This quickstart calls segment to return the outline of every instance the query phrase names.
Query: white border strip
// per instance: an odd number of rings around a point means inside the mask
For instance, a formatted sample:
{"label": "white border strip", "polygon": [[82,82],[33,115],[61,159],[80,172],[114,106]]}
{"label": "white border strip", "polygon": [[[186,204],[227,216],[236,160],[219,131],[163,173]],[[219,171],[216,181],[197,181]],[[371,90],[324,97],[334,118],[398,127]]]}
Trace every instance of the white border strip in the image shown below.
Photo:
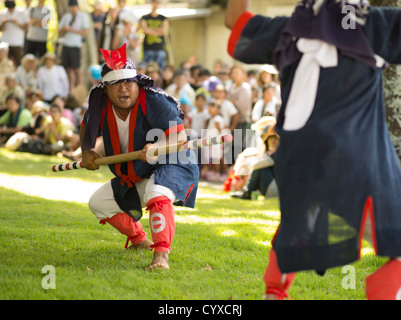
{"label": "white border strip", "polygon": [[102,79],[102,82],[106,82],[115,81],[132,78],[136,76],[137,74],[136,70],[134,69],[118,69],[120,70],[116,70],[108,72]]}

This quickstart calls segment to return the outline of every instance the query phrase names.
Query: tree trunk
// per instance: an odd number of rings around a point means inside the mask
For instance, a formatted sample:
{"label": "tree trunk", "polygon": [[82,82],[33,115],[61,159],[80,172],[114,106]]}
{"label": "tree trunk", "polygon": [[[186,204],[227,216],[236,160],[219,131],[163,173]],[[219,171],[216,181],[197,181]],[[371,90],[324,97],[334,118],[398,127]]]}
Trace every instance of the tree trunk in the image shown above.
{"label": "tree trunk", "polygon": [[65,13],[69,12],[68,11],[68,0],[54,0],[55,4],[55,9],[56,7],[58,20],[59,22],[61,18]]}
{"label": "tree trunk", "polygon": [[[399,157],[401,160],[401,93],[399,89],[401,85],[401,66],[391,65],[386,69],[384,70],[383,75],[385,101],[387,117],[387,122],[392,140],[397,151]],[[370,2],[372,6],[385,6],[401,8],[401,0],[371,0]]]}

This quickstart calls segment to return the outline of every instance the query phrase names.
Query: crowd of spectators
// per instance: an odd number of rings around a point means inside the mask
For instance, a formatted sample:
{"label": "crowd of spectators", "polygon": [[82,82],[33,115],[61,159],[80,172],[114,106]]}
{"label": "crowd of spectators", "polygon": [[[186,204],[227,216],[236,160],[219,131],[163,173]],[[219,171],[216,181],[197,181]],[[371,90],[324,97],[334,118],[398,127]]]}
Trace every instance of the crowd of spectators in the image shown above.
{"label": "crowd of spectators", "polygon": [[37,5],[31,8],[31,1],[26,1],[26,8],[17,7],[14,0],[5,0],[5,7],[0,13],[0,144],[10,149],[35,153],[64,155],[75,160],[79,160],[79,130],[82,117],[87,107],[87,99],[91,88],[101,80],[100,69],[103,62],[99,56],[98,65],[90,66],[91,83],[83,83],[80,50],[92,20],[98,48],[115,49],[126,43],[128,56],[136,63],[138,73],[143,73],[154,79],[154,84],[179,100],[185,115],[184,124],[189,137],[193,139],[232,132],[234,139],[232,144],[215,146],[198,150],[198,160],[202,179],[224,183],[227,191],[251,192],[245,187],[255,182],[249,180],[257,157],[273,154],[268,141],[272,141],[274,121],[281,104],[277,70],[272,66],[266,65],[247,71],[239,64],[230,65],[217,59],[211,70],[198,63],[196,57],[191,57],[177,65],[169,65],[165,48],[165,36],[168,29],[168,19],[157,12],[161,0],[152,0],[152,9],[150,13],[138,19],[123,0],[117,0],[115,5],[106,9],[100,0],[94,0],[92,13],[88,15],[81,12],[76,0],[69,0],[69,12],[62,16],[58,29],[59,39],[57,43],[62,47],[58,54],[47,50],[47,30],[44,26],[49,9],[45,7],[43,0],[38,0]]}

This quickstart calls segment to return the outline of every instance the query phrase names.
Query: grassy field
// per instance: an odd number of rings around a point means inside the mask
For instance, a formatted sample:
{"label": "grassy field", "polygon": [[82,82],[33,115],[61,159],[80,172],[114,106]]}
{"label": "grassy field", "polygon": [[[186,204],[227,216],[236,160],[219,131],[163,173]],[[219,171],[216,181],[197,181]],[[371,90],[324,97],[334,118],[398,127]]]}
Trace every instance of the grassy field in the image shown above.
{"label": "grassy field", "polygon": [[[264,292],[263,274],[268,261],[270,242],[279,222],[278,199],[251,201],[232,199],[219,188],[202,185],[195,209],[176,208],[176,232],[170,255],[170,270],[143,271],[151,262],[153,252],[130,252],[124,249],[125,238],[109,225],[101,226],[85,204],[75,202],[57,201],[30,196],[0,187],[0,300],[116,300],[260,300]],[[375,257],[370,246],[365,243],[363,259],[351,265],[355,271],[355,287],[347,289],[343,284],[347,284],[347,271],[340,268],[330,269],[323,278],[312,272],[303,272],[298,274],[289,293],[294,300],[364,300],[365,277],[383,264],[384,259]],[[9,152],[0,148],[0,173],[23,176],[36,176],[52,178],[63,177],[101,183],[111,178],[107,169],[95,173],[84,170],[54,174],[49,169],[52,164],[67,161],[53,157]],[[150,234],[147,211],[142,219],[145,230]],[[51,266],[53,273],[46,270],[45,266]],[[48,284],[55,284],[55,289],[48,288]]]}

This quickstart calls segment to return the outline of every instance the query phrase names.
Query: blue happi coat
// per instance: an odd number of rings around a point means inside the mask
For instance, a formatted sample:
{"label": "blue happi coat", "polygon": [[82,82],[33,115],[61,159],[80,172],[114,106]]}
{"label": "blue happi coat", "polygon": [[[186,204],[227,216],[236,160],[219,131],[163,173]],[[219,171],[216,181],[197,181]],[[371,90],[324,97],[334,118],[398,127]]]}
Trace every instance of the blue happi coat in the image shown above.
{"label": "blue happi coat", "polygon": [[[150,164],[140,160],[108,165],[115,177],[112,181],[112,185],[115,199],[119,206],[136,221],[140,219],[142,215],[141,203],[135,185],[139,181],[154,174],[155,184],[166,187],[173,191],[178,200],[175,204],[194,208],[198,184],[199,172],[195,155],[192,149],[165,156],[161,156],[156,164]],[[183,122],[177,110],[177,103],[160,92],[140,88],[138,101],[131,111],[129,129],[129,152],[141,150],[146,144],[155,142],[164,136],[184,130]],[[106,156],[121,154],[116,120],[111,103],[108,99],[107,104],[101,115],[100,127],[103,137]]]}
{"label": "blue happi coat", "polygon": [[[278,116],[276,130],[282,139],[276,153],[275,168],[280,197],[281,223],[273,243],[278,259],[278,263],[283,273],[305,270],[320,270],[353,262],[360,257],[361,227],[368,214],[372,212],[374,231],[374,246],[379,256],[401,256],[401,174],[400,163],[393,146],[386,124],[385,110],[381,68],[373,68],[344,54],[338,49],[338,67],[321,69],[316,100],[313,111],[305,126],[298,130],[288,131],[283,129],[284,115],[294,76],[300,59],[285,67],[280,74],[283,104]],[[243,15],[232,31],[229,46],[232,55],[237,59],[247,63],[273,63],[273,55],[283,29],[290,19],[286,17],[271,18],[260,16]],[[374,52],[391,64],[401,64],[401,10],[389,8],[372,8],[363,30]]]}

